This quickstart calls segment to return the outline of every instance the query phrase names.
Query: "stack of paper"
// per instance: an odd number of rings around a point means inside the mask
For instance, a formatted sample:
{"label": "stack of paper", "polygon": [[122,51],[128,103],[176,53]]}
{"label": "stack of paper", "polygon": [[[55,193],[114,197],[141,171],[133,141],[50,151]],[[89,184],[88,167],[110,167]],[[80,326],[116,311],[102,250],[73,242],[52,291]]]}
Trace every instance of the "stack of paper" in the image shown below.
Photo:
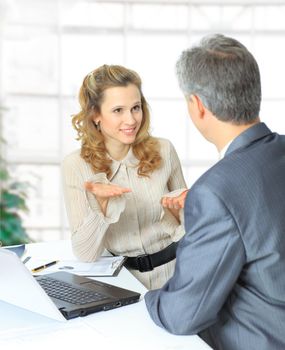
{"label": "stack of paper", "polygon": [[[122,256],[102,256],[96,261],[91,263],[87,263],[81,262],[77,260],[61,260],[55,264],[44,269],[39,272],[33,274],[44,274],[62,271],[73,273],[77,275],[86,276],[116,276],[119,272],[126,258]],[[31,270],[38,267],[49,263],[49,261],[31,259],[26,265]]]}

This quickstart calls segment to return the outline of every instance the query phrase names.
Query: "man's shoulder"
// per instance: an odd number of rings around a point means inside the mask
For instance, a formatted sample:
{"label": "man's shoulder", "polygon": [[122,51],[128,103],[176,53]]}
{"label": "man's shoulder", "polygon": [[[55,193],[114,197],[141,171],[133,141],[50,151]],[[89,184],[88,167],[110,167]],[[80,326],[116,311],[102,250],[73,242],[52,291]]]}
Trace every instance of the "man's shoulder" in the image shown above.
{"label": "man's shoulder", "polygon": [[241,180],[242,174],[244,175],[248,172],[250,172],[250,169],[247,169],[248,164],[245,160],[240,160],[235,156],[231,157],[225,157],[216,163],[212,166],[203,174],[197,180],[191,188],[202,188],[200,187],[208,188],[208,190],[213,192],[220,193],[227,192],[233,190],[238,184]]}
{"label": "man's shoulder", "polygon": [[[285,153],[285,143],[280,141],[282,137],[272,134],[267,137],[247,145],[225,155],[225,157],[216,163],[203,174],[192,187],[206,187],[223,198],[231,198],[236,200],[246,193],[253,193],[257,186],[262,187],[267,182],[266,179],[272,180],[275,176],[272,169],[280,169],[281,173],[285,167],[285,163],[284,158],[280,156],[283,149]],[[279,138],[278,142],[275,138]]]}

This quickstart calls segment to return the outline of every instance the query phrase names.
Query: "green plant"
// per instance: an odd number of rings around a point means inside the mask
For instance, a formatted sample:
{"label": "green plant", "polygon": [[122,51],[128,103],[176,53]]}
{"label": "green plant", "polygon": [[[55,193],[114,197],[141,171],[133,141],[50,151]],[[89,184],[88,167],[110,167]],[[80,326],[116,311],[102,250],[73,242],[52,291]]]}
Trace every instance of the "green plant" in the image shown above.
{"label": "green plant", "polygon": [[[7,163],[0,153],[0,245],[12,245],[26,243],[31,241],[23,225],[22,219],[20,215],[21,212],[28,212],[26,202],[27,194],[26,196],[27,183],[23,182],[19,182],[14,179],[9,172]],[[2,150],[5,143],[4,139],[0,136],[0,146]]]}

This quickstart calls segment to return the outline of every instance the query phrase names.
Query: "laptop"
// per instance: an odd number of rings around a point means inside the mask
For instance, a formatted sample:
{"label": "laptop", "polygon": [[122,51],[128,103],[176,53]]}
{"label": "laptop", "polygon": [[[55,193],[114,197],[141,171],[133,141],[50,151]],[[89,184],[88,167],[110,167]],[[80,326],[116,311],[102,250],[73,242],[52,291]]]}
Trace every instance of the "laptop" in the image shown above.
{"label": "laptop", "polygon": [[18,254],[0,247],[0,300],[4,301],[9,303],[60,321],[63,321],[77,317],[86,315],[100,311],[106,311],[137,302],[140,297],[139,293],[94,280],[83,276],[78,276],[68,272],[58,272],[37,276],[33,276],[17,255]]}

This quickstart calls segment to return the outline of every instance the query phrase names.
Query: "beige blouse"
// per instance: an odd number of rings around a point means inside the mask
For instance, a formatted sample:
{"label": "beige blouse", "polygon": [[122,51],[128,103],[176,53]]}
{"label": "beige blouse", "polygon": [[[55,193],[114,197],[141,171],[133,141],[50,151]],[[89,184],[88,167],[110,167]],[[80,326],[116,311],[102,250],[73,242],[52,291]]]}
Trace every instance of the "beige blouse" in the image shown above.
{"label": "beige blouse", "polygon": [[[170,195],[176,195],[186,189],[186,185],[179,160],[173,145],[167,139],[158,139],[161,146],[162,166],[151,174],[149,178],[138,176],[137,171],[138,162],[131,149],[123,160],[119,161],[113,160],[111,167],[112,177],[108,180],[105,173],[94,174],[89,164],[82,159],[78,150],[65,157],[62,164],[63,185],[66,208],[72,234],[71,239],[74,252],[77,257],[84,261],[95,261],[101,254],[104,248],[117,255],[134,256],[146,253],[150,254],[161,250],[173,242],[179,240],[184,233],[183,226],[183,210],[180,210],[180,225],[170,211],[162,207],[160,201],[165,194],[176,191]],[[95,195],[85,190],[83,185],[87,181],[98,183],[112,183],[129,188],[133,191],[109,200],[106,215],[104,216],[96,199]],[[149,290],[161,287],[172,275],[174,270],[175,260],[147,272],[131,271]]]}

